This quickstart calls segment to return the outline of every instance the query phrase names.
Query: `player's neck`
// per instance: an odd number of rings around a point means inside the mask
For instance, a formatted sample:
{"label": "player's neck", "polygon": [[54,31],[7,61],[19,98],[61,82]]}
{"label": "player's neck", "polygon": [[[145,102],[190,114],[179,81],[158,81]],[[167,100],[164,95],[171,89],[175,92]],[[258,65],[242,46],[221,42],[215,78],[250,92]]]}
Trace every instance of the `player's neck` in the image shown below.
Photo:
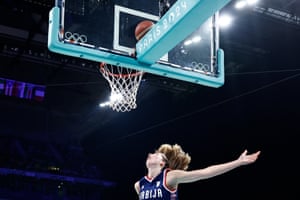
{"label": "player's neck", "polygon": [[151,167],[153,168],[148,168],[148,170],[147,177],[151,179],[155,178],[159,173],[160,175],[161,169],[162,171],[161,167]]}

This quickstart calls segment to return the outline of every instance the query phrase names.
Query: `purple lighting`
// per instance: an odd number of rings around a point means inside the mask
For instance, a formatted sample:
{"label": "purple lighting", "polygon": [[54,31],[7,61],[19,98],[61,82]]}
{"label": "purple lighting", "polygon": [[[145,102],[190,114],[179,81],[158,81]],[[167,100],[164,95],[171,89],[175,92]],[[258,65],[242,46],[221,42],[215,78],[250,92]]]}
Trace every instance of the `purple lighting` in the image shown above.
{"label": "purple lighting", "polygon": [[34,101],[42,102],[44,100],[45,96],[45,92],[46,86],[29,83],[14,80],[10,79],[0,78],[0,95],[15,97],[22,99],[26,99]]}

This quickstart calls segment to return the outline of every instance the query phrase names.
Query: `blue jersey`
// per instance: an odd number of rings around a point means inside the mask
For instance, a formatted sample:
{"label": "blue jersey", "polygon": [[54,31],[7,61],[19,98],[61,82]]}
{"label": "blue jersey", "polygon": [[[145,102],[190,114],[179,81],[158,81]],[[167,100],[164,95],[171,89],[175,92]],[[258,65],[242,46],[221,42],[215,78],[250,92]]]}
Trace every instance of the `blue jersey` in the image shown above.
{"label": "blue jersey", "polygon": [[153,179],[151,179],[146,176],[140,179],[139,184],[140,190],[139,195],[139,199],[142,200],[178,200],[177,190],[172,190],[167,187],[166,182],[166,175],[169,170],[168,169],[164,169],[160,174]]}

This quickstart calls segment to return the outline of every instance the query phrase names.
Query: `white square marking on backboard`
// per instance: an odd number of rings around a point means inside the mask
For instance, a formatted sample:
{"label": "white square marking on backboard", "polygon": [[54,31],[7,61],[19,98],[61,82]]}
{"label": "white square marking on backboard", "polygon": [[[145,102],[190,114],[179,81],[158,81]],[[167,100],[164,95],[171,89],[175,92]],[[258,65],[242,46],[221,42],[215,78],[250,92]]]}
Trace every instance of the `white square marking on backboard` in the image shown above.
{"label": "white square marking on backboard", "polygon": [[[140,17],[154,21],[158,21],[159,20],[159,16],[154,15],[140,11],[117,5],[115,5],[114,25],[114,34],[113,45],[113,49],[125,52],[128,52],[128,54],[132,54],[134,52],[134,48],[130,48],[119,44],[119,30],[120,30],[119,26],[120,20],[120,13],[122,13],[122,12],[127,14]],[[168,53],[162,57],[161,60],[166,61],[168,61]]]}

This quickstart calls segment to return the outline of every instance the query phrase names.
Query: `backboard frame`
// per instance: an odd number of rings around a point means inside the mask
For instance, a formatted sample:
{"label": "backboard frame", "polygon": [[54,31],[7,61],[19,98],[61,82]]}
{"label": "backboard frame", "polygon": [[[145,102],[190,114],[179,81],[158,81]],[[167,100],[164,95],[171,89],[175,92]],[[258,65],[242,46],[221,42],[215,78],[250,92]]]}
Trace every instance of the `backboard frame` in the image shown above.
{"label": "backboard frame", "polygon": [[[64,12],[60,6],[56,5],[51,10],[49,14],[49,23],[48,46],[49,50],[58,53],[74,57],[77,57],[98,62],[103,62],[118,66],[135,69],[136,70],[154,74],[165,77],[177,79],[206,86],[217,88],[224,84],[224,51],[216,45],[213,53],[215,56],[215,67],[214,73],[200,72],[197,70],[190,68],[183,69],[183,68],[175,65],[171,65],[160,60],[152,64],[141,62],[138,59],[120,51],[115,51],[83,43],[78,43],[74,44],[68,43],[62,40],[61,34],[63,34],[63,30],[61,28],[61,17],[64,17]],[[212,14],[217,17],[218,12]],[[213,41],[214,43],[218,43],[218,41]]]}

